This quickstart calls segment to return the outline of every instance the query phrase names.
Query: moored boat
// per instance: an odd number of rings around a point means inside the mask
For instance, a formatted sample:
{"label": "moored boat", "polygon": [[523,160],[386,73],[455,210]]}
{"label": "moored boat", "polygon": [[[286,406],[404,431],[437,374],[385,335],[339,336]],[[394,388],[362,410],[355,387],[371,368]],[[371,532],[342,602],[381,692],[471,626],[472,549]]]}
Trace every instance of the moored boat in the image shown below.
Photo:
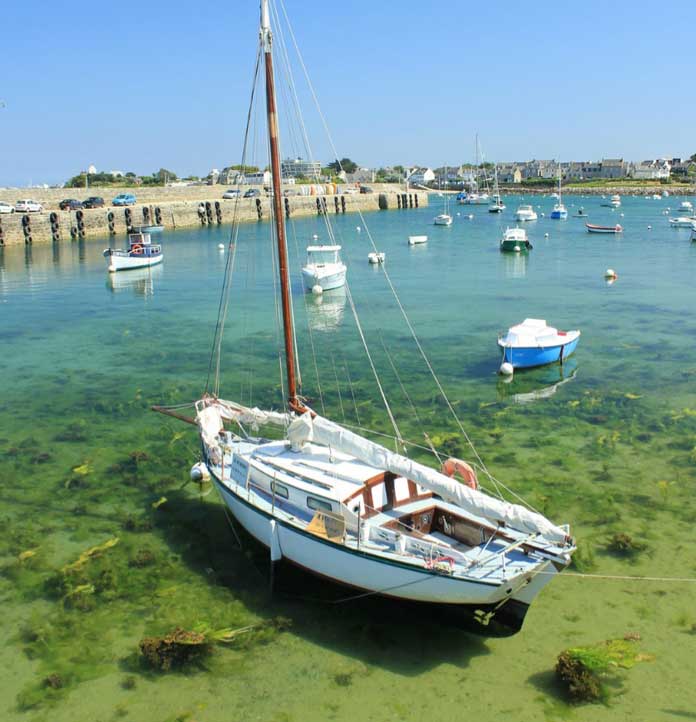
{"label": "moored boat", "polygon": [[423,244],[427,243],[428,239],[428,235],[412,235],[408,237],[408,244],[412,246],[415,245]]}
{"label": "moored boat", "polygon": [[129,233],[129,245],[127,250],[108,248],[102,253],[107,260],[107,269],[109,273],[146,267],[157,265],[163,261],[162,245],[158,244],[152,244],[150,233]]}
{"label": "moored boat", "polygon": [[[268,0],[261,0],[260,50],[265,64],[268,139],[274,195],[274,237],[277,253],[278,305],[281,309],[285,382],[282,386],[286,411],[267,411],[224,400],[218,395],[220,358],[227,303],[220,303],[214,346],[215,378],[195,405],[202,460],[191,469],[192,478],[210,478],[235,520],[269,551],[271,564],[285,560],[318,576],[361,590],[360,596],[380,596],[422,603],[425,614],[434,615],[441,609],[468,613],[488,629],[498,624],[512,632],[519,630],[528,608],[541,589],[568,565],[576,548],[567,526],[555,524],[539,513],[481,490],[474,467],[459,459],[448,459],[435,470],[322,417],[307,405],[299,380],[284,214],[281,202],[281,170],[272,60],[273,39]],[[402,441],[385,396],[384,402],[394,423],[397,450]],[[273,440],[255,434],[259,426],[279,437]],[[223,296],[229,287],[232,264],[227,265]]]}
{"label": "moored boat", "polygon": [[560,331],[553,327],[548,326],[545,320],[528,318],[521,323],[511,327],[505,335],[498,338],[498,344],[503,350],[503,362],[511,364],[515,368],[529,368],[557,362],[562,362],[575,351],[581,334],[579,330],[567,331]]}
{"label": "moored boat", "polygon": [[522,222],[525,221],[536,221],[538,217],[536,212],[531,205],[527,204],[525,205],[520,205],[517,210],[515,215],[515,219]]}
{"label": "moored boat", "polygon": [[533,248],[527,237],[526,231],[522,228],[515,227],[506,229],[500,242],[500,250],[503,252],[517,252],[515,253],[526,252]]}
{"label": "moored boat", "polygon": [[146,224],[140,225],[132,226],[132,233],[160,233],[164,231],[164,226],[160,224]]}
{"label": "moored boat", "polygon": [[680,227],[691,228],[694,221],[691,217],[680,216],[675,218],[669,218],[669,223],[671,227]]}
{"label": "moored boat", "polygon": [[341,261],[339,253],[341,249],[341,245],[318,245],[307,247],[307,261],[301,272],[305,286],[309,290],[316,291],[318,286],[323,292],[344,286],[346,280],[347,266]]}
{"label": "moored boat", "polygon": [[385,262],[386,254],[383,252],[373,251],[368,254],[368,260],[370,264],[380,264]]}
{"label": "moored boat", "polygon": [[615,226],[604,226],[586,223],[587,232],[596,233],[615,234],[620,233],[624,230],[620,224],[616,224]]}
{"label": "moored boat", "polygon": [[621,200],[619,194],[614,194],[616,195],[612,195],[609,205],[614,208],[617,208],[621,206]]}
{"label": "moored boat", "polygon": [[450,226],[453,220],[451,215],[447,214],[448,213],[444,213],[436,216],[433,220],[434,225],[445,226]]}

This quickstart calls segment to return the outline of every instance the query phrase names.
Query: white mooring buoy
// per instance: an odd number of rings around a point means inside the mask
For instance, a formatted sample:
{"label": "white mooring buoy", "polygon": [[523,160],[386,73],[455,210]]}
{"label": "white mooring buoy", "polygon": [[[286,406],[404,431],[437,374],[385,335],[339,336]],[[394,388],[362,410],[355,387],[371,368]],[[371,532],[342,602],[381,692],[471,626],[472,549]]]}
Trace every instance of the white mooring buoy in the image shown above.
{"label": "white mooring buoy", "polygon": [[512,376],[514,372],[514,368],[512,364],[504,361],[501,365],[499,371],[500,374],[506,376]]}
{"label": "white mooring buoy", "polygon": [[317,284],[313,286],[311,290],[314,295],[319,295],[323,294],[323,289],[321,285]]}

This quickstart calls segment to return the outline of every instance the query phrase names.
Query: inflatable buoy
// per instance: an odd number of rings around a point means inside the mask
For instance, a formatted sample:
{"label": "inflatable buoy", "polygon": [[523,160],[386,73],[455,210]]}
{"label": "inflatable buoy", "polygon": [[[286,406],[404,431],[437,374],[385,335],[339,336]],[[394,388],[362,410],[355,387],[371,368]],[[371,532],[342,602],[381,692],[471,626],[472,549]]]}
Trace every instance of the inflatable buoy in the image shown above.
{"label": "inflatable buoy", "polygon": [[647,229],[650,230],[652,230],[652,226],[650,225],[648,225]]}
{"label": "inflatable buoy", "polygon": [[450,456],[441,466],[441,472],[449,477],[453,477],[455,474],[460,477],[465,485],[474,490],[478,489],[478,482],[475,470],[466,462]]}
{"label": "inflatable buoy", "polygon": [[359,226],[358,227],[357,225],[356,230],[359,234],[361,231],[361,227]]}
{"label": "inflatable buoy", "polygon": [[224,245],[225,244],[221,243],[219,244],[218,245],[218,249],[223,250],[224,250]]}
{"label": "inflatable buoy", "polygon": [[547,238],[549,238],[549,233],[547,232],[544,237]]}
{"label": "inflatable buoy", "polygon": [[606,279],[611,279],[615,280],[618,276],[614,269],[610,268],[606,270],[604,275]]}
{"label": "inflatable buoy", "polygon": [[499,374],[506,376],[512,376],[514,372],[514,368],[512,364],[508,362],[503,362],[499,369]]}
{"label": "inflatable buoy", "polygon": [[474,214],[469,214],[468,218],[471,220],[474,219]]}
{"label": "inflatable buoy", "polygon": [[323,293],[323,289],[321,285],[317,284],[312,287],[312,293],[316,295],[320,295]]}
{"label": "inflatable buoy", "polygon": [[190,477],[192,481],[198,483],[210,480],[210,474],[208,469],[206,465],[202,462],[198,462],[191,467],[190,473]]}

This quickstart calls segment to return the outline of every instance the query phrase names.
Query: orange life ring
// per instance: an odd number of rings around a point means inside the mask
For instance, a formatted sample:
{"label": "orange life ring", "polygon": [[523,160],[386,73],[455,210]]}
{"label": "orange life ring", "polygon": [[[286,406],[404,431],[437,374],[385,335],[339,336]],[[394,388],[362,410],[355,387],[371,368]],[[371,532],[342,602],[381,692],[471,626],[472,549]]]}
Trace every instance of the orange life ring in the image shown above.
{"label": "orange life ring", "polygon": [[131,247],[130,251],[132,254],[139,255],[143,253],[143,249],[141,245],[137,244],[136,244]]}
{"label": "orange life ring", "polygon": [[467,486],[474,490],[478,489],[478,482],[475,470],[466,462],[455,458],[448,458],[442,465],[441,472],[450,477],[457,474]]}

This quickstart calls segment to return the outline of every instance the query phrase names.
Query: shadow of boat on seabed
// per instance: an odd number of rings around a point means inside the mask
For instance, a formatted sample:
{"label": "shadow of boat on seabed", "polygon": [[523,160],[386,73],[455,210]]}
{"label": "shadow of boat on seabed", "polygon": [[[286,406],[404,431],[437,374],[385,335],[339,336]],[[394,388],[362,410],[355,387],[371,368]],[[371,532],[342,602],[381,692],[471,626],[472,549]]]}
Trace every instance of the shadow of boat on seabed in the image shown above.
{"label": "shadow of boat on seabed", "polygon": [[359,597],[361,593],[315,577],[286,563],[276,563],[273,575],[273,590],[270,589],[271,570],[268,551],[236,524],[235,529],[242,542],[241,550],[220,503],[213,496],[201,501],[183,491],[169,495],[169,504],[163,507],[157,526],[164,533],[167,542],[194,574],[204,575],[212,583],[225,587],[255,614],[268,617],[283,616],[293,620],[292,632],[313,643],[370,664],[404,675],[416,675],[445,663],[466,667],[473,658],[491,652],[478,629],[490,636],[500,636],[492,624],[490,630],[465,617],[448,620],[422,606],[415,606],[375,596]]}

